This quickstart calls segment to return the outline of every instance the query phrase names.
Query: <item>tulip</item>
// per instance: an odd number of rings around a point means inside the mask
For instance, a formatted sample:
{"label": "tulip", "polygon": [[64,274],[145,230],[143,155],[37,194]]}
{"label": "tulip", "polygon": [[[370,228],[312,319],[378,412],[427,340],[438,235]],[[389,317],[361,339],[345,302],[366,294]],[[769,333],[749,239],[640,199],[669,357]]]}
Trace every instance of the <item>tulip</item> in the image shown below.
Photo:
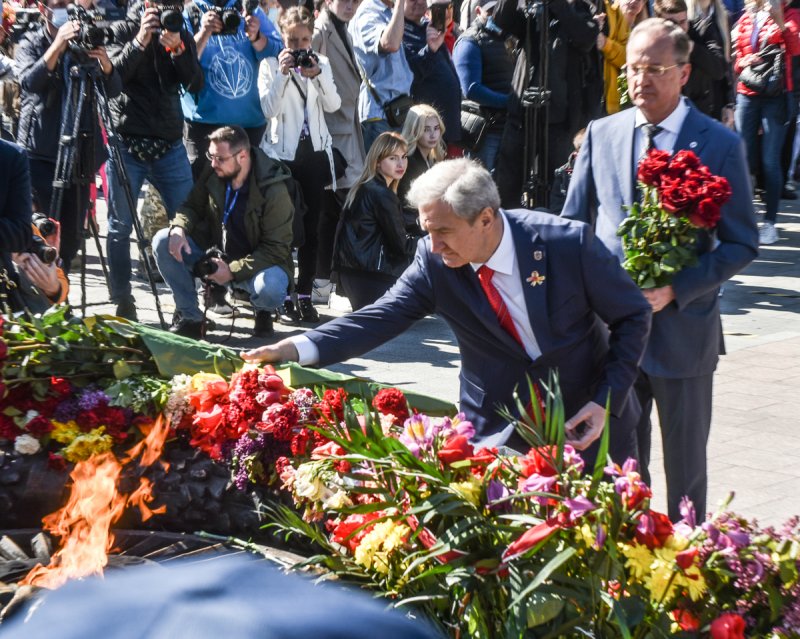
{"label": "tulip", "polygon": [[710,632],[711,630],[711,639],[745,639],[744,633],[746,625],[744,620],[740,615],[733,613],[723,613],[711,623]]}

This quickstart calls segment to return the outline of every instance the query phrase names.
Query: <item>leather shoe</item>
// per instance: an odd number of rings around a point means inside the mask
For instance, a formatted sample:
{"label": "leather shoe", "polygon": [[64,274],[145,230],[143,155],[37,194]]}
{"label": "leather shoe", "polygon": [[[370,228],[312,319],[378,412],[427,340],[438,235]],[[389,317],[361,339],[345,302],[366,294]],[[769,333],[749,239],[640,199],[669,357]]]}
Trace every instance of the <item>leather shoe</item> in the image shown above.
{"label": "leather shoe", "polygon": [[266,337],[272,335],[274,332],[272,316],[271,312],[267,311],[256,311],[255,320],[254,337]]}
{"label": "leather shoe", "polygon": [[300,324],[301,318],[300,314],[294,306],[292,301],[286,300],[283,305],[277,309],[277,319],[282,325],[296,326]]}
{"label": "leather shoe", "polygon": [[318,323],[320,320],[319,314],[314,307],[310,297],[302,297],[298,299],[298,310],[302,321],[309,323]]}
{"label": "leather shoe", "polygon": [[792,187],[786,184],[782,190],[781,199],[786,200],[798,200],[798,194],[796,190]]}
{"label": "leather shoe", "polygon": [[137,308],[136,310],[135,300],[131,297],[130,297],[117,304],[115,316],[127,319],[131,321],[138,321]]}
{"label": "leather shoe", "polygon": [[175,334],[198,340],[202,338],[203,329],[203,325],[202,321],[189,320],[185,318],[181,318],[177,323],[170,327],[169,331]]}

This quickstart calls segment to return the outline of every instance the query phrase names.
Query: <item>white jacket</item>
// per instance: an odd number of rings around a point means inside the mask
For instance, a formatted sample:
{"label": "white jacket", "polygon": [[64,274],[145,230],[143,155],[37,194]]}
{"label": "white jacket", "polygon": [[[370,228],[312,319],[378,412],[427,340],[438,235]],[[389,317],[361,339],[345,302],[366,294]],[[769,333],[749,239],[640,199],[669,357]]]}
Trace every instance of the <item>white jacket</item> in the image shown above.
{"label": "white jacket", "polygon": [[[269,57],[260,62],[258,86],[262,110],[269,121],[261,147],[264,152],[271,157],[287,161],[294,159],[301,133],[304,119],[304,103],[302,95],[290,78],[279,71],[277,58]],[[320,74],[310,80],[305,79],[293,69],[290,73],[306,94],[310,135],[315,151],[324,150],[328,156],[333,174],[332,139],[325,121],[324,113],[338,110],[341,104],[328,60],[325,56],[319,55]]]}

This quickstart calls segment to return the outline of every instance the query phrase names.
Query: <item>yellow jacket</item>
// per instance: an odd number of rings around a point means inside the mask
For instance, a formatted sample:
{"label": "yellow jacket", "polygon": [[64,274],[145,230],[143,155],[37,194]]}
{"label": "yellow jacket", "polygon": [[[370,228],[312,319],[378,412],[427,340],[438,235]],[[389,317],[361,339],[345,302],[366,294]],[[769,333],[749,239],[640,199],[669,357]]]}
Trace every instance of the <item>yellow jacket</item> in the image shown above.
{"label": "yellow jacket", "polygon": [[612,114],[620,111],[620,98],[617,86],[617,79],[626,60],[626,46],[630,32],[630,28],[627,23],[622,12],[618,6],[605,0],[604,5],[609,32],[602,50],[604,61],[604,80],[606,112]]}

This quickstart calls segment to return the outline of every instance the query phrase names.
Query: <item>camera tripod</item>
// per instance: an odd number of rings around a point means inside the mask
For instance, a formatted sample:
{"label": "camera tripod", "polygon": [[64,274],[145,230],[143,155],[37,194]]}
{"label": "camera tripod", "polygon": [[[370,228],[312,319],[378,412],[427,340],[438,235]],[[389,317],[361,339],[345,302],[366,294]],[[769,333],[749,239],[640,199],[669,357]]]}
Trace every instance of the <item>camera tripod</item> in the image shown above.
{"label": "camera tripod", "polygon": [[548,87],[549,44],[549,15],[548,0],[535,0],[528,3],[525,8],[526,24],[525,51],[527,66],[525,77],[529,77],[529,71],[532,65],[533,37],[537,32],[539,45],[535,84],[524,90],[522,96],[522,104],[524,111],[523,191],[522,196],[522,205],[526,208],[533,208],[539,206],[547,207],[549,198],[549,180],[548,171],[549,149],[549,106],[551,93]]}
{"label": "camera tripod", "polygon": [[[144,261],[144,268],[154,299],[161,327],[166,328],[153,271],[145,250],[148,246],[138,216],[121,150],[121,141],[112,122],[108,101],[99,64],[81,52],[71,49],[71,54],[81,59],[69,67],[70,87],[68,99],[63,111],[50,211],[56,218],[60,219],[64,193],[70,184],[87,185],[94,180],[95,167],[94,156],[94,131],[98,117],[106,133],[105,147],[117,174],[129,208],[138,247]],[[94,239],[106,284],[110,291],[107,266],[103,254],[96,220],[90,215],[88,224]],[[81,310],[85,315],[86,305],[86,250],[84,237],[81,250]],[[87,112],[91,119],[89,132],[82,130],[81,125]],[[89,151],[84,158],[79,158],[78,147],[79,143]],[[83,211],[79,211],[79,219],[83,219]]]}

